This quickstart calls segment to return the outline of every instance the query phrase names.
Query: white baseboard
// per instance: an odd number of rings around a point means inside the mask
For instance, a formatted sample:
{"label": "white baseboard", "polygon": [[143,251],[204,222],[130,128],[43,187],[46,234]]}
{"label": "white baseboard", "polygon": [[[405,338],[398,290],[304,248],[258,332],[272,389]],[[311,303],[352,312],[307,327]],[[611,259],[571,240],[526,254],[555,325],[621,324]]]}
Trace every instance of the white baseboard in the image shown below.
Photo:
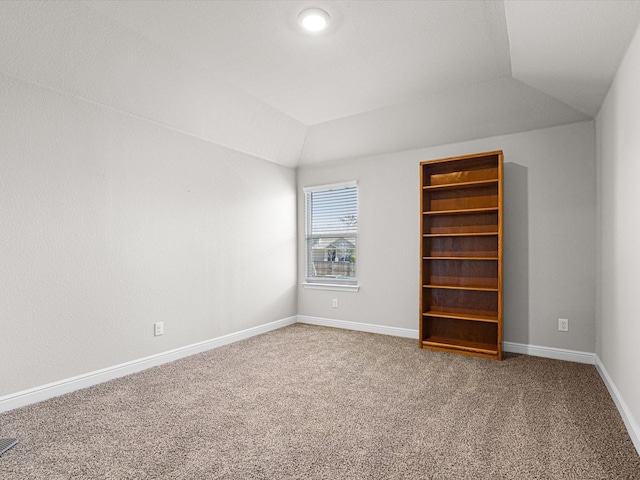
{"label": "white baseboard", "polygon": [[523,354],[561,360],[587,364],[595,364],[595,354],[586,352],[540,346],[510,342],[503,342],[503,351],[506,352]]}
{"label": "white baseboard", "polygon": [[[407,338],[418,339],[418,330],[355,322],[301,315],[298,315],[298,322],[301,323],[374,333],[403,337]],[[506,352],[517,353],[588,364],[595,364],[595,354],[586,352],[577,351],[509,342],[503,342],[503,350]]]}
{"label": "white baseboard", "polygon": [[17,408],[28,405],[117,378],[124,376],[195,354],[199,353],[280,328],[296,323],[298,316],[293,316],[265,324],[182,347],[128,362],[83,374],[70,378],[0,397],[0,413]]}
{"label": "white baseboard", "polygon": [[640,454],[640,424],[632,413],[606,370],[599,357],[595,354],[595,365],[608,390],[616,405],[638,454]]}
{"label": "white baseboard", "polygon": [[[1,397],[0,398],[0,413],[31,404],[127,375],[254,336],[297,323],[301,323],[388,335],[414,339],[418,339],[418,330],[300,315],[297,315],[219,337],[106,368]],[[595,365],[618,409],[635,447],[640,454],[640,425],[631,412],[596,354],[591,353],[509,342],[503,342],[503,348],[505,352],[517,353]]]}
{"label": "white baseboard", "polygon": [[361,331],[380,334],[409,338],[418,339],[418,330],[363,323],[316,317],[302,315],[298,315],[298,322],[307,324],[331,327],[357,331]]}

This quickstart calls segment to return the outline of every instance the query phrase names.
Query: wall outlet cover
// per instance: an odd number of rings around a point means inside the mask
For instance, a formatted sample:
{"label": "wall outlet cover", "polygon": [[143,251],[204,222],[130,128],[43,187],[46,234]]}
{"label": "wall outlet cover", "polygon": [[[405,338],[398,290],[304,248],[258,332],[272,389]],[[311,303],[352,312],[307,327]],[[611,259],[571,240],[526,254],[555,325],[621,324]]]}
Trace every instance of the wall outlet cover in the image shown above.
{"label": "wall outlet cover", "polygon": [[569,320],[568,319],[560,318],[558,320],[558,330],[561,331],[567,331],[569,330],[569,326],[568,324]]}

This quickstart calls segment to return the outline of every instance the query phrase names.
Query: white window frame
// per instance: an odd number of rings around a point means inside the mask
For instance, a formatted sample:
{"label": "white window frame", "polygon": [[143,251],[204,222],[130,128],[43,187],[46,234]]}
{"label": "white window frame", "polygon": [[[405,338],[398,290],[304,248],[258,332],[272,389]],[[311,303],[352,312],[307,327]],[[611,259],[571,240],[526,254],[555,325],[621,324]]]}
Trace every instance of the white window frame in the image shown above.
{"label": "white window frame", "polygon": [[[304,268],[305,282],[301,285],[305,288],[324,290],[345,291],[355,292],[359,291],[358,279],[359,265],[355,277],[350,278],[309,277],[309,265],[312,260],[312,251],[310,247],[309,237],[311,230],[311,220],[309,203],[310,193],[344,189],[356,187],[357,196],[356,203],[357,215],[359,219],[359,192],[358,185],[356,181],[345,182],[305,187],[303,188],[304,198],[305,226],[304,248],[305,254],[305,263]],[[355,249],[356,253],[356,258],[358,258],[358,238],[359,224],[355,235],[356,241]]]}

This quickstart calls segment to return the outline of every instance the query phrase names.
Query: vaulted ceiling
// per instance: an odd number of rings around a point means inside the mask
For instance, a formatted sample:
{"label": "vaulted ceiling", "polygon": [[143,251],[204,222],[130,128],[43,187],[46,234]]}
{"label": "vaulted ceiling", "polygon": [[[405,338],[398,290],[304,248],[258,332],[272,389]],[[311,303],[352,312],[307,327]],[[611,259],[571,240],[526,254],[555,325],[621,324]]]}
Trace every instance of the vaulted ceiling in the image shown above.
{"label": "vaulted ceiling", "polygon": [[[190,2],[176,1],[0,2],[0,73],[52,89],[56,94],[74,96],[287,166],[371,155],[589,120],[596,115],[640,19],[640,1],[504,1],[235,0]],[[332,19],[328,30],[321,35],[305,35],[295,20],[302,9],[313,6],[326,10]]]}

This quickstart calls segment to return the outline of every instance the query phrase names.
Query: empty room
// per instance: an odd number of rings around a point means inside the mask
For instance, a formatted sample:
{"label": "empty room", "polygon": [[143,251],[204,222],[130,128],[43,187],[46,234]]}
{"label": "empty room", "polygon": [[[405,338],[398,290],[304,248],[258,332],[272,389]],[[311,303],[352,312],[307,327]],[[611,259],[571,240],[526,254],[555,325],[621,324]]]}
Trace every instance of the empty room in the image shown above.
{"label": "empty room", "polygon": [[640,479],[640,315],[634,310],[640,291],[640,1],[386,0],[1,1],[0,11],[0,479]]}

